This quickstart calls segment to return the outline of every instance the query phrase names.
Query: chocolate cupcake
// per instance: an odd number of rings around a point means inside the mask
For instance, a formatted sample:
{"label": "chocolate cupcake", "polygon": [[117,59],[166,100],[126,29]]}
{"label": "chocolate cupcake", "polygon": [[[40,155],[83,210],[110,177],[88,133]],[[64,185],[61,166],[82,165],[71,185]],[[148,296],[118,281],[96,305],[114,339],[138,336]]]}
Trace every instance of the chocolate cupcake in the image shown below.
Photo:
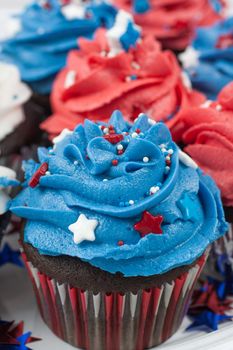
{"label": "chocolate cupcake", "polygon": [[115,111],[108,123],[96,123],[86,120],[84,125],[78,125],[73,132],[65,130],[55,140],[53,149],[38,149],[39,163],[32,161],[25,164],[26,188],[12,201],[11,210],[26,220],[22,235],[23,254],[35,291],[42,317],[55,334],[75,346],[88,349],[143,349],[157,345],[169,338],[178,328],[186,311],[194,285],[204,264],[210,244],[224,234],[226,227],[218,190],[213,181],[202,173],[188,156],[181,152],[171,138],[170,132],[163,123],[155,123],[144,115],[140,115],[133,125],[125,121],[120,111]]}
{"label": "chocolate cupcake", "polygon": [[31,99],[31,91],[27,85],[21,82],[20,78],[20,74],[16,66],[3,63],[0,63],[0,89],[1,87],[0,114],[1,123],[0,132],[0,164],[10,166],[9,157],[14,160],[11,156],[20,152],[21,147],[35,143],[41,138],[41,131],[38,125],[43,121],[44,117],[43,111],[39,106],[34,104]]}
{"label": "chocolate cupcake", "polygon": [[161,42],[164,48],[179,51],[184,50],[192,40],[195,34],[196,28],[201,25],[207,25],[215,22],[222,17],[221,8],[212,6],[211,1],[207,0],[148,0],[144,1],[140,0],[113,0],[113,3],[123,9],[132,13],[137,24],[142,27],[143,31],[146,35],[152,35]]}
{"label": "chocolate cupcake", "polygon": [[128,120],[132,121],[141,113],[147,113],[150,118],[159,121],[164,121],[169,125],[178,115],[181,110],[189,106],[198,105],[204,101],[205,97],[192,89],[189,79],[182,72],[174,54],[169,51],[162,51],[159,43],[150,36],[142,38],[140,29],[134,22],[132,16],[124,11],[119,11],[114,25],[110,30],[106,31],[101,29],[96,32],[95,39],[91,40],[79,39],[80,50],[74,50],[69,54],[66,67],[58,74],[53,87],[51,98],[53,113],[41,126],[52,138],[58,134],[65,128],[72,129],[86,118],[94,120],[103,120],[103,116],[107,121],[115,109],[121,109],[124,115]]}
{"label": "chocolate cupcake", "polygon": [[220,93],[216,101],[209,101],[200,107],[187,110],[180,114],[180,118],[177,124],[177,130],[183,130],[179,137],[184,145],[184,149],[197,163],[205,172],[214,178],[220,190],[226,218],[229,223],[229,232],[216,245],[216,252],[219,253],[227,252],[229,257],[233,257],[233,189],[233,177],[232,173],[233,167],[233,100],[233,83],[229,83]]}
{"label": "chocolate cupcake", "polygon": [[71,49],[78,48],[77,38],[82,37],[86,37],[90,38],[98,27],[109,27],[114,19],[117,11],[114,7],[102,1],[84,1],[86,2],[78,1],[43,0],[41,1],[34,1],[29,5],[25,9],[19,16],[19,22],[18,31],[7,40],[2,43],[2,51],[0,57],[8,62],[12,62],[19,67],[22,80],[30,86],[33,92],[33,101],[44,108],[45,113],[50,114],[50,108],[49,97],[54,79],[57,73],[65,66],[67,54]]}

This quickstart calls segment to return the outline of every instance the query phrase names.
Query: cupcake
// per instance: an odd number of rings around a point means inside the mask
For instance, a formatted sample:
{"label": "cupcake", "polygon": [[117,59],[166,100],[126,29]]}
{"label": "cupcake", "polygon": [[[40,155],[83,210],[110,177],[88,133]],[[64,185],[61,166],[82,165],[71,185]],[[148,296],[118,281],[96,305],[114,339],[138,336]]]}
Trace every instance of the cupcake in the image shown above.
{"label": "cupcake", "polygon": [[141,114],[133,125],[125,121],[120,111],[115,111],[108,123],[97,123],[86,120],[84,125],[78,125],[73,132],[65,130],[54,141],[54,147],[50,149],[38,149],[39,163],[32,161],[25,164],[25,189],[11,203],[11,211],[24,219],[25,223],[22,233],[23,254],[35,291],[42,317],[55,334],[76,347],[88,349],[110,349],[114,338],[114,349],[143,349],[157,345],[169,338],[178,328],[186,310],[195,283],[204,264],[210,244],[225,233],[226,226],[218,190],[211,178],[203,174],[194,162],[177,147],[164,123],[156,123]]}
{"label": "cupcake", "polygon": [[0,159],[8,156],[20,150],[20,147],[32,141],[36,140],[37,135],[40,133],[38,125],[43,120],[41,117],[40,110],[34,108],[30,101],[31,99],[31,91],[20,79],[20,74],[16,66],[3,63],[0,63],[0,117],[1,121],[0,134]]}
{"label": "cupcake", "polygon": [[125,117],[130,120],[134,120],[140,112],[146,112],[150,118],[159,121],[164,121],[169,124],[171,119],[176,118],[181,110],[191,105],[198,105],[205,100],[203,95],[192,90],[187,77],[183,74],[173,53],[169,51],[162,51],[158,42],[152,37],[141,38],[139,28],[135,25],[131,16],[124,11],[119,11],[114,26],[108,31],[101,29],[96,32],[95,39],[91,41],[83,38],[79,40],[80,50],[72,50],[68,57],[67,65],[58,75],[54,84],[51,99],[53,114],[41,125],[51,138],[58,134],[65,128],[72,129],[86,118],[94,120],[109,119],[114,109],[121,109]]}
{"label": "cupcake", "polygon": [[67,54],[71,49],[78,48],[77,37],[84,36],[90,38],[98,27],[102,26],[110,27],[116,15],[116,9],[103,1],[86,1],[88,2],[76,1],[42,0],[40,1],[34,1],[20,14],[20,24],[18,32],[12,37],[1,44],[2,48],[1,59],[12,62],[18,66],[23,81],[30,85],[34,93],[34,98],[37,103],[44,106],[48,114],[49,110],[49,99],[48,99],[55,76],[65,65]]}
{"label": "cupcake", "polygon": [[208,24],[213,23],[222,16],[214,9],[209,0],[148,0],[144,1],[140,0],[116,0],[112,2],[121,8],[122,8],[130,12],[134,15],[135,22],[142,27],[145,34],[152,35],[161,42],[164,48],[168,48],[177,51],[181,51],[185,49],[191,41],[194,35],[195,30],[198,25]]}
{"label": "cupcake", "polygon": [[196,37],[192,44],[184,53],[180,55],[180,59],[191,80],[193,87],[202,92],[210,99],[216,99],[218,94],[224,86],[233,80],[233,72],[232,68],[233,58],[233,16],[212,26],[198,29]]}
{"label": "cupcake", "polygon": [[229,233],[221,240],[218,252],[226,251],[231,247],[231,253],[233,258],[233,248],[232,250],[233,236],[232,232],[233,224],[233,174],[232,176],[233,165],[233,83],[229,83],[220,93],[215,102],[209,101],[199,108],[188,109],[180,114],[180,122],[183,127],[182,142],[185,146],[184,149],[206,173],[213,177],[221,191],[221,195],[227,221],[230,223]]}
{"label": "cupcake", "polygon": [[9,221],[9,219],[10,215],[8,211],[10,198],[9,194],[12,186],[16,186],[18,185],[18,181],[16,179],[16,174],[13,170],[6,167],[0,165],[0,247],[3,234],[4,231]]}

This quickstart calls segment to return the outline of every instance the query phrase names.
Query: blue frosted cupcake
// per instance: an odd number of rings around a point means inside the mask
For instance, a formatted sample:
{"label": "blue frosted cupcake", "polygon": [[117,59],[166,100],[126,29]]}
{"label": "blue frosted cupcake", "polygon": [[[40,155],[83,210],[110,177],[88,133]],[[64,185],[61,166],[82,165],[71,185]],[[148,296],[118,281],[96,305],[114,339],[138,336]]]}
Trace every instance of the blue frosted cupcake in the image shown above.
{"label": "blue frosted cupcake", "polygon": [[115,349],[143,349],[157,345],[169,338],[178,328],[183,318],[195,283],[204,264],[210,244],[224,234],[227,229],[218,190],[211,178],[204,175],[194,162],[175,145],[167,127],[162,123],[154,123],[142,113],[132,125],[125,121],[120,112],[116,110],[108,123],[94,123],[88,120],[72,132],[66,129],[56,138],[52,149],[39,148],[39,163],[31,161],[24,165],[26,182],[24,190],[12,202],[11,211],[25,219],[25,227],[22,235],[23,255],[32,280],[42,317],[56,335],[75,346],[88,349],[110,349],[113,338],[116,345]]}
{"label": "blue frosted cupcake", "polygon": [[18,66],[20,71],[22,80],[29,84],[33,91],[40,96],[49,96],[55,76],[65,65],[67,55],[70,50],[78,47],[77,38],[82,37],[91,38],[93,34],[98,27],[111,27],[116,14],[115,8],[104,1],[97,1],[79,2],[52,0],[43,0],[39,1],[34,1],[20,14],[19,19],[20,24],[15,35],[2,43],[2,50],[1,59],[11,62]]}
{"label": "blue frosted cupcake", "polygon": [[188,47],[184,53],[179,56],[184,68],[187,70],[194,88],[206,94],[209,99],[215,100],[218,94],[224,86],[233,80],[233,17],[222,21],[212,26],[204,28],[199,28],[195,39],[190,47]]}

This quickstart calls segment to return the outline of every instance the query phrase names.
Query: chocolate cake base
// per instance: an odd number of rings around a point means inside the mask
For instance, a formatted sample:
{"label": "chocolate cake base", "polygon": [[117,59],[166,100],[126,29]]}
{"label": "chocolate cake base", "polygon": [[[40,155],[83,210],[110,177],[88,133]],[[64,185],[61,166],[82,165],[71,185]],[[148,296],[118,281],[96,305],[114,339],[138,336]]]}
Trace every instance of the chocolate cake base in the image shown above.
{"label": "chocolate cake base", "polygon": [[169,283],[178,277],[190,270],[190,268],[196,265],[196,261],[189,265],[176,268],[166,273],[159,275],[154,275],[146,277],[142,276],[134,277],[125,277],[120,273],[112,274],[93,266],[88,263],[81,260],[79,258],[67,256],[56,256],[56,257],[39,254],[38,250],[26,243],[22,243],[27,258],[32,264],[35,267],[41,272],[57,281],[61,284],[66,283],[73,287],[85,290],[90,290],[95,293],[104,292],[120,292],[124,293],[130,291],[135,293],[141,289],[145,289],[153,287],[159,287],[165,283]]}

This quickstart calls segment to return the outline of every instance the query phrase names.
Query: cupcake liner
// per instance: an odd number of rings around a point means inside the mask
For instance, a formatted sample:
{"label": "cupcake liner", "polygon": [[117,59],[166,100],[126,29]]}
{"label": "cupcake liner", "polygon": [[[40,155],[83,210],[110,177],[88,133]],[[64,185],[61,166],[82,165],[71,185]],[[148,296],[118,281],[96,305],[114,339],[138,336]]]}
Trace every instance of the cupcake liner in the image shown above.
{"label": "cupcake liner", "polygon": [[224,254],[228,256],[229,258],[233,258],[233,223],[229,223],[229,228],[227,233],[223,236],[215,242],[214,241],[213,248],[213,253],[217,256]]}
{"label": "cupcake liner", "polygon": [[92,350],[140,350],[158,345],[168,339],[179,327],[188,308],[193,289],[207,258],[208,252],[203,255],[190,270],[174,280],[159,287],[139,290],[135,295],[131,292],[123,293],[105,293],[101,292],[97,294],[64,284],[60,284],[55,280],[42,273],[27,260],[26,254],[22,251],[22,256],[30,276],[41,315],[45,322],[56,335],[65,341],[76,347]]}

